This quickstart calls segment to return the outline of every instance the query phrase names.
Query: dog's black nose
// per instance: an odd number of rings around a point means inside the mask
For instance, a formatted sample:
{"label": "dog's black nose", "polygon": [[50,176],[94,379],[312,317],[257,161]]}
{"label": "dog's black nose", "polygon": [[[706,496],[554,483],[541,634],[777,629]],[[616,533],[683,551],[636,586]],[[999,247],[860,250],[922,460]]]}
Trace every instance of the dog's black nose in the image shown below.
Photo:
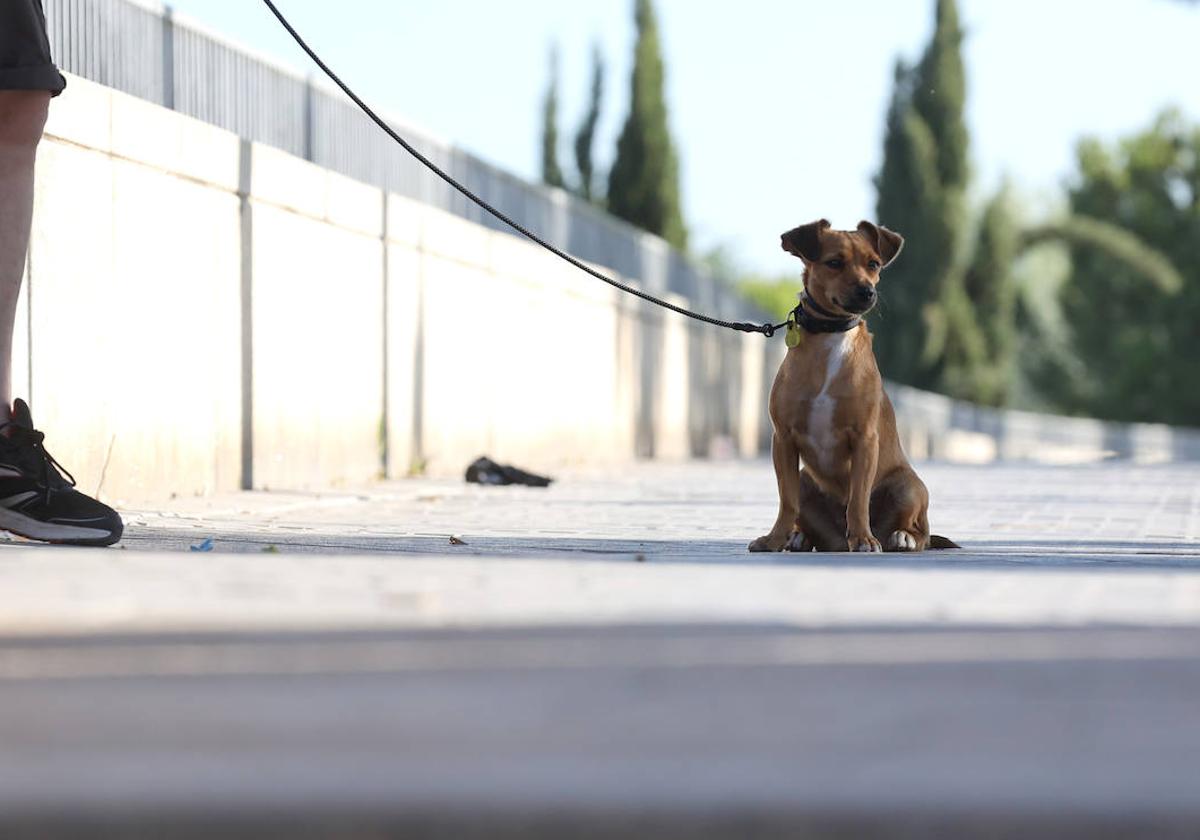
{"label": "dog's black nose", "polygon": [[862,284],[856,288],[856,296],[859,301],[864,304],[868,304],[873,303],[876,297],[876,290],[872,285],[866,284]]}

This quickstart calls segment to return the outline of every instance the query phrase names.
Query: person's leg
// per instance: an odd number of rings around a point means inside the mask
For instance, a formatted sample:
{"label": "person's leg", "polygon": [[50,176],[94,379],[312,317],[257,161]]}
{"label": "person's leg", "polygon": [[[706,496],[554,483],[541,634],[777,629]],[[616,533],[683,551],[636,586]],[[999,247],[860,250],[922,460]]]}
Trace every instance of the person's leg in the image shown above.
{"label": "person's leg", "polygon": [[0,89],[0,529],[41,541],[106,546],[120,539],[124,525],[116,511],[74,489],[74,480],[60,473],[61,466],[46,451],[43,433],[35,429],[28,405],[22,399],[11,400],[12,339],[17,305],[31,232],[36,152],[47,117],[51,91]]}
{"label": "person's leg", "polygon": [[51,94],[47,91],[0,90],[0,422],[8,421],[12,398],[11,387],[12,340],[18,298],[24,271],[32,219],[36,151],[46,121]]}
{"label": "person's leg", "polygon": [[53,63],[41,0],[0,0],[0,529],[40,541],[80,545],[109,545],[120,539],[124,526],[115,510],[75,489],[75,480],[47,451],[44,433],[35,428],[28,403],[11,395],[12,342],[16,313],[32,225],[35,159],[47,117],[49,100],[63,91],[67,82]]}

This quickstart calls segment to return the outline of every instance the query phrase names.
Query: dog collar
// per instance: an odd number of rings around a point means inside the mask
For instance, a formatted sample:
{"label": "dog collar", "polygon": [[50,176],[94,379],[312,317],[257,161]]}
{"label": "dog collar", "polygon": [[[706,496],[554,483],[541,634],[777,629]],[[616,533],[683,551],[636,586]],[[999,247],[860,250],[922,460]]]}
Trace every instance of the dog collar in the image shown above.
{"label": "dog collar", "polygon": [[822,308],[806,295],[801,295],[799,304],[791,313],[790,320],[809,333],[833,333],[846,332],[857,327],[862,321],[862,317],[857,315],[849,317],[840,317]]}

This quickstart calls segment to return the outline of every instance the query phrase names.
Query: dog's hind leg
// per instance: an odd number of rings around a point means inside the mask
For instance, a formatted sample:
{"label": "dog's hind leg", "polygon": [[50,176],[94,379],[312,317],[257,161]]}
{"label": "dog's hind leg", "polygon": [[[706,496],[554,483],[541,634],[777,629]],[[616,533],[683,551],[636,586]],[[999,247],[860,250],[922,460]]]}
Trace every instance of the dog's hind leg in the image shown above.
{"label": "dog's hind leg", "polygon": [[788,543],[796,519],[800,494],[800,478],[799,451],[794,442],[777,433],[773,436],[772,449],[772,457],[777,480],[779,499],[779,510],[776,522],[769,533],[754,540],[748,547],[749,552],[773,552],[782,551]]}
{"label": "dog's hind leg", "polygon": [[928,491],[924,484],[911,468],[902,467],[896,470],[877,486],[871,497],[871,510],[872,530],[887,552],[904,552],[923,551],[928,547],[930,535],[927,515],[928,501]]}

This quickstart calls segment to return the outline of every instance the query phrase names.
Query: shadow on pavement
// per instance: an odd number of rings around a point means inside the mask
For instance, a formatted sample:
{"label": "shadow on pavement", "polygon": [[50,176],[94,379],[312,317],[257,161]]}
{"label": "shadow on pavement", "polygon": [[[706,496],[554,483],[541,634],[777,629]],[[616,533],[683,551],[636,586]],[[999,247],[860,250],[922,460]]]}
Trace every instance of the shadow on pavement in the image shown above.
{"label": "shadow on pavement", "polygon": [[749,554],[744,543],[732,540],[647,540],[530,536],[463,536],[464,545],[451,544],[449,535],[415,534],[347,534],[325,535],[288,530],[250,530],[131,528],[122,544],[128,550],[186,551],[211,537],[214,551],[226,553],[381,554],[475,558],[568,560],[662,564],[720,564],[725,565],[892,569],[1020,569],[1024,570],[1173,569],[1200,572],[1200,552],[1195,544],[1175,542],[1152,543],[1127,541],[1013,540],[966,541],[963,550],[931,551],[915,554],[788,553]]}

